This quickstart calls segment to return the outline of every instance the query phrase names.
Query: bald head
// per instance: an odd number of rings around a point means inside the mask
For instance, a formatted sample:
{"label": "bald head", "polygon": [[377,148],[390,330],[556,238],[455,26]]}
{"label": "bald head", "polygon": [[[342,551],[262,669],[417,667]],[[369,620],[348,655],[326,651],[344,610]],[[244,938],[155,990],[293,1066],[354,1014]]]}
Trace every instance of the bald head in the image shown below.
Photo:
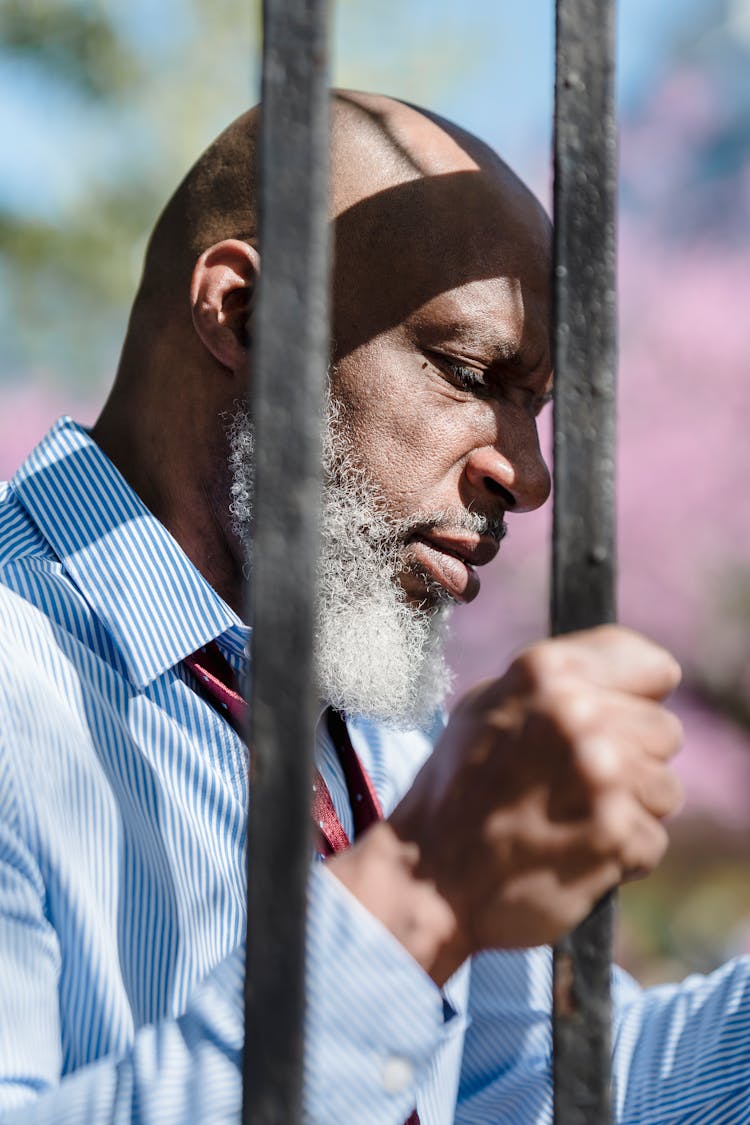
{"label": "bald head", "polygon": [[533,197],[515,174],[487,144],[457,125],[429,111],[382,95],[338,90],[332,104],[332,212],[335,217],[367,195],[408,181],[463,171],[484,171],[504,182],[506,190],[519,193],[532,201]]}
{"label": "bald head", "polygon": [[186,301],[190,278],[197,259],[207,248],[227,238],[237,238],[254,244],[257,240],[256,174],[259,120],[259,107],[255,107],[239,117],[219,135],[192,167],[178,187],[160,215],[148,244],[139,296],[140,300],[162,299],[169,293],[181,292],[182,300]]}
{"label": "bald head", "polygon": [[[478,230],[476,202],[485,207],[496,232],[505,216],[523,214],[538,230],[541,245],[546,237],[547,219],[535,198],[497,154],[477,138],[439,116],[381,95],[341,91],[334,93],[331,105],[331,216],[336,222],[337,261],[346,261],[379,241],[386,229],[401,245],[433,227],[461,227],[460,240],[486,241],[486,231]],[[235,120],[205,151],[180,184],[158,220],[147,249],[138,301],[159,300],[163,313],[165,301],[184,303],[195,262],[206,249],[226,239],[239,239],[257,246],[257,164],[260,109],[256,106]],[[416,186],[426,180],[433,181],[430,188]]]}

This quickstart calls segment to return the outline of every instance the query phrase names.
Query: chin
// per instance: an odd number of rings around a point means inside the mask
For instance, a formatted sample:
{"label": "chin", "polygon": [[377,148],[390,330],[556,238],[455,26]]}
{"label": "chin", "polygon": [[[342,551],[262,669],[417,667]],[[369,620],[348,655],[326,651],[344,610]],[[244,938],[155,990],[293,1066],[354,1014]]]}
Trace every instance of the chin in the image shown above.
{"label": "chin", "polygon": [[397,579],[397,583],[402,590],[404,603],[414,610],[432,615],[447,607],[452,607],[460,603],[441,585],[430,576],[411,570]]}

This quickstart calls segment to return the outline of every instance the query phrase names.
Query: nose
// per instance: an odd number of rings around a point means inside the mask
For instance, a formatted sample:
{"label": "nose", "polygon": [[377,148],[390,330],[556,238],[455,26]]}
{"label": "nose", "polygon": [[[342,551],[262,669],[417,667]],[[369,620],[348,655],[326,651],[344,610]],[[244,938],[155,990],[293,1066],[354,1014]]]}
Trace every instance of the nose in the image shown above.
{"label": "nose", "polygon": [[540,450],[536,424],[522,426],[522,430],[506,440],[500,437],[495,444],[479,446],[472,450],[465,464],[464,474],[467,483],[476,497],[486,501],[489,497],[500,498],[507,508],[517,512],[527,512],[537,509],[548,499],[551,486],[550,474]]}

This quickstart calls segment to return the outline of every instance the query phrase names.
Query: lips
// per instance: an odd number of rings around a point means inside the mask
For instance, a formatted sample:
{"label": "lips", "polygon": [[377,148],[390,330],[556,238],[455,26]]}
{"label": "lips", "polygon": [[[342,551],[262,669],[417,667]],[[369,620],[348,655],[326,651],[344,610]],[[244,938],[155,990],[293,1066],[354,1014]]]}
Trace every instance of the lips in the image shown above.
{"label": "lips", "polygon": [[409,558],[417,563],[420,569],[443,587],[452,598],[463,603],[471,602],[479,594],[480,580],[474,567],[484,565],[496,556],[500,544],[495,540],[486,536],[440,536],[429,532],[415,536],[409,547]]}

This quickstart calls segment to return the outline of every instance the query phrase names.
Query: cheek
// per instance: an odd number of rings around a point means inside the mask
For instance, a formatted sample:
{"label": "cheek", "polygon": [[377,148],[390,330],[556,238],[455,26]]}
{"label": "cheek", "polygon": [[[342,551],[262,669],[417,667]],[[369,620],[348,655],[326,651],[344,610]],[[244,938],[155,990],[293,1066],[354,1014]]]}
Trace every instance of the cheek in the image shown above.
{"label": "cheek", "polygon": [[416,496],[421,504],[423,498],[445,474],[450,462],[445,443],[435,423],[411,404],[400,409],[389,409],[383,404],[378,404],[378,409],[361,417],[357,424],[356,449],[369,475],[392,500],[410,500]]}
{"label": "cheek", "polygon": [[375,343],[358,350],[337,367],[332,388],[344,408],[345,424],[357,457],[368,473],[401,514],[423,506],[443,507],[458,502],[458,491],[465,460],[475,446],[495,443],[500,422],[495,405],[478,399],[458,400],[443,382],[422,365],[423,361],[413,353]]}
{"label": "cheek", "polygon": [[368,473],[392,503],[395,514],[405,516],[417,509],[438,509],[460,504],[460,487],[466,461],[473,447],[472,440],[479,433],[490,439],[494,429],[491,412],[475,410],[474,404],[436,401],[412,394],[394,404],[377,401],[357,419],[354,435],[357,454]]}
{"label": "cheek", "polygon": [[356,454],[377,482],[383,487],[390,481],[397,481],[416,463],[426,463],[439,445],[434,413],[424,401],[422,372],[412,359],[408,363],[400,349],[390,348],[382,344],[372,344],[358,350],[335,369],[332,391],[343,407],[343,419]]}

